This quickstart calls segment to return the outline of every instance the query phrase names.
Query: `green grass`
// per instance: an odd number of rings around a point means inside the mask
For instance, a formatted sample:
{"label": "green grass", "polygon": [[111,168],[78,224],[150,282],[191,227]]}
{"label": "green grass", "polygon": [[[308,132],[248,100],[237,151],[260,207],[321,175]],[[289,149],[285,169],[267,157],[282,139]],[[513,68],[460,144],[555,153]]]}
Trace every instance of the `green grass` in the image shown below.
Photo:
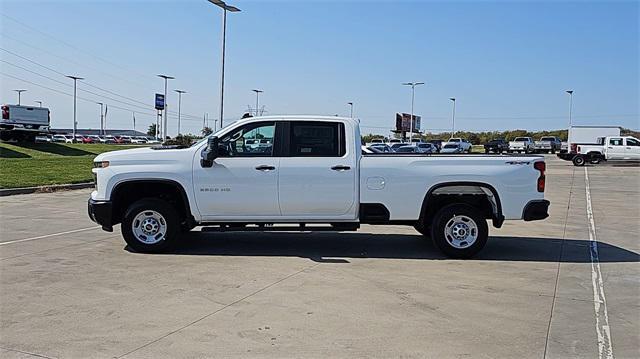
{"label": "green grass", "polygon": [[109,145],[105,144],[69,144],[47,143],[20,143],[14,144],[0,143],[0,188],[13,188],[62,184],[82,183],[92,181],[92,175],[91,171],[93,159],[100,153],[116,150],[138,147],[138,146]]}

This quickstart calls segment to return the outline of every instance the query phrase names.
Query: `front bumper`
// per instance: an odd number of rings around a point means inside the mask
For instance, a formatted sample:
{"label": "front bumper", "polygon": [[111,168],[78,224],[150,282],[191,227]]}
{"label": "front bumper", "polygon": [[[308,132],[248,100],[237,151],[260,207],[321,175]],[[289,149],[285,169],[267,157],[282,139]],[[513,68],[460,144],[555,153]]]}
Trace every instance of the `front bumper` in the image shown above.
{"label": "front bumper", "polygon": [[89,199],[88,202],[88,214],[92,221],[102,226],[103,230],[111,232],[113,231],[112,222],[112,201],[100,201]]}
{"label": "front bumper", "polygon": [[547,218],[549,216],[548,212],[548,208],[551,203],[547,200],[535,200],[528,202],[523,211],[523,220],[526,221],[542,220]]}

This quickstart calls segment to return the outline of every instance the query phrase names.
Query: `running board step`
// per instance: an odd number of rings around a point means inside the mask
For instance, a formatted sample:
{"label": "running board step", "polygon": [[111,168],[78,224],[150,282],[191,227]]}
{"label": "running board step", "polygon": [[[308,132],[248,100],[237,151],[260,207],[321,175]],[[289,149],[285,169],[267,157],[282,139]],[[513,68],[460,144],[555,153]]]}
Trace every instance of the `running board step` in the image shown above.
{"label": "running board step", "polygon": [[356,231],[360,228],[360,223],[338,223],[331,225],[326,225],[322,226],[314,224],[310,226],[306,224],[294,225],[260,224],[255,225],[237,224],[228,224],[206,225],[201,228],[201,232],[263,232],[268,231],[273,232],[277,231],[284,232],[298,232],[302,231],[306,232],[325,231]]}

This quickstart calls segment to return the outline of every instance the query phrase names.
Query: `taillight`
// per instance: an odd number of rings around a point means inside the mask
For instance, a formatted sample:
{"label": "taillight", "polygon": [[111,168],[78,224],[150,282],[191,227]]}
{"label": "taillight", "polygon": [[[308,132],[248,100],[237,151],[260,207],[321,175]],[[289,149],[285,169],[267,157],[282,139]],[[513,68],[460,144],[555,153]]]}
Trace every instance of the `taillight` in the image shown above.
{"label": "taillight", "polygon": [[534,168],[540,172],[540,176],[538,177],[537,184],[537,191],[540,192],[544,192],[545,188],[545,174],[546,166],[545,162],[541,161],[534,163]]}
{"label": "taillight", "polygon": [[2,119],[8,120],[9,118],[9,107],[5,105],[6,106],[2,106]]}

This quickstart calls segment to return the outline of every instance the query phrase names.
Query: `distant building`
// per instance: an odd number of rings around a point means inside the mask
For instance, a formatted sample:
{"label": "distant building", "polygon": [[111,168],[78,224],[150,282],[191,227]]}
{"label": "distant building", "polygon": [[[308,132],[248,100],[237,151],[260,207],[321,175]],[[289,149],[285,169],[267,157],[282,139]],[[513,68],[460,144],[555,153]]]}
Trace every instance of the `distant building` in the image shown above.
{"label": "distant building", "polygon": [[[139,136],[147,136],[147,133],[138,131],[130,130],[125,130],[111,129],[104,131],[106,135],[116,135]],[[85,135],[102,135],[101,130],[97,129],[76,129],[76,134]],[[52,129],[49,131],[53,134],[73,134],[73,129],[58,128],[56,129]]]}

